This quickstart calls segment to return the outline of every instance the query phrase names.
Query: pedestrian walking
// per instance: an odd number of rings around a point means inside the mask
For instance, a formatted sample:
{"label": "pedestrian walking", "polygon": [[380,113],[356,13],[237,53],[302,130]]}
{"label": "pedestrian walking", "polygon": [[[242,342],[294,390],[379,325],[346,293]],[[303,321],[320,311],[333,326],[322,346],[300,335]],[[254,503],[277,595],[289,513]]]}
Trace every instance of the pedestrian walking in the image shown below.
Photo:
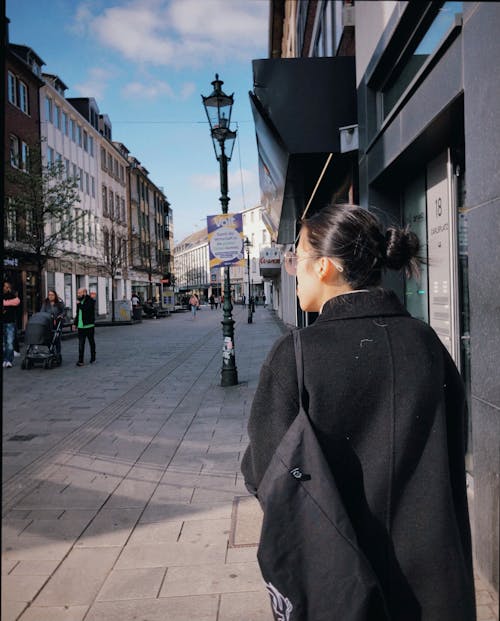
{"label": "pedestrian walking", "polygon": [[[51,315],[53,328],[55,330],[58,318],[64,315],[64,304],[54,289],[49,289],[46,297],[40,309],[40,312],[44,312]],[[61,353],[61,339],[59,335],[55,342],[55,347],[57,355]]]}
{"label": "pedestrian walking", "polygon": [[79,345],[77,366],[84,366],[84,361],[85,341],[88,340],[90,349],[90,364],[96,362],[96,351],[94,331],[95,331],[95,302],[88,294],[86,288],[80,288],[77,292],[77,297],[78,301],[76,314],[74,319],[73,330],[78,330],[78,337]]}
{"label": "pedestrian walking", "polygon": [[209,301],[211,310],[215,309],[214,308],[215,302],[215,298],[213,294],[211,294],[209,298]]}
{"label": "pedestrian walking", "polygon": [[266,308],[266,296],[264,293],[262,297],[263,303],[264,308]]}
{"label": "pedestrian walking", "polygon": [[3,368],[12,368],[14,359],[14,344],[16,337],[17,327],[16,329],[17,312],[20,304],[20,300],[17,294],[13,289],[10,281],[4,281],[3,286],[3,311],[2,315],[3,331]]}
{"label": "pedestrian walking", "polygon": [[200,304],[197,295],[193,293],[189,299],[189,303],[193,320],[196,319],[198,309]]}
{"label": "pedestrian walking", "polygon": [[411,317],[394,293],[379,286],[384,269],[406,270],[408,276],[418,274],[419,239],[410,230],[391,227],[385,231],[371,212],[352,205],[334,205],[326,208],[302,223],[297,251],[285,254],[285,269],[297,278],[297,294],[302,310],[320,313],[313,325],[279,338],[264,362],[251,410],[248,428],[250,442],[241,466],[248,489],[258,496],[264,515],[258,558],[277,619],[301,620],[338,619],[353,621],[473,621],[476,617],[464,457],[466,438],[466,403],[463,383],[452,359],[431,326]]}
{"label": "pedestrian walking", "polygon": [[220,302],[219,297],[220,296],[215,296],[214,301],[216,311],[217,310]]}

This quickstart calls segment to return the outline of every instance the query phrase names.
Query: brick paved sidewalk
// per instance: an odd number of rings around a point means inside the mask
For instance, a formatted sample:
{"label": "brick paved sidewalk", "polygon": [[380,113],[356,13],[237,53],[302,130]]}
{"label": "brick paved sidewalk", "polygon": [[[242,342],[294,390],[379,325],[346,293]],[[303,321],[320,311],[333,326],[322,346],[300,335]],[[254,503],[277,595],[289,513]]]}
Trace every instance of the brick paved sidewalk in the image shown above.
{"label": "brick paved sidewalk", "polygon": [[[60,369],[23,371],[17,366],[4,374],[2,598],[2,621],[272,621],[255,556],[261,513],[255,500],[247,496],[238,467],[247,442],[246,421],[263,359],[282,329],[271,311],[258,308],[252,325],[246,324],[246,311],[236,306],[236,358],[240,385],[228,388],[219,387],[222,350],[221,313],[206,309],[194,320],[185,313],[158,321],[96,330],[97,364],[76,369],[76,341],[63,342],[64,364]],[[478,576],[478,613],[480,621],[493,621],[494,597]]]}

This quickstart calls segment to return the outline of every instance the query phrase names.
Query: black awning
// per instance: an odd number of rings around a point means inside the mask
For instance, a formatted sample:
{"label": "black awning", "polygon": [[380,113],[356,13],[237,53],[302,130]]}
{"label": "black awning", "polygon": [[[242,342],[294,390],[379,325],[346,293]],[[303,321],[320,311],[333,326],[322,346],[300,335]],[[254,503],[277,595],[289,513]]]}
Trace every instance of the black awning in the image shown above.
{"label": "black awning", "polygon": [[356,101],[355,64],[353,56],[328,58],[272,59],[253,61],[254,89],[250,96],[255,125],[259,160],[260,185],[264,204],[271,219],[277,226],[279,243],[293,243],[295,236],[295,225],[297,217],[302,213],[330,153],[340,154],[340,139],[339,128],[355,124],[357,116]]}

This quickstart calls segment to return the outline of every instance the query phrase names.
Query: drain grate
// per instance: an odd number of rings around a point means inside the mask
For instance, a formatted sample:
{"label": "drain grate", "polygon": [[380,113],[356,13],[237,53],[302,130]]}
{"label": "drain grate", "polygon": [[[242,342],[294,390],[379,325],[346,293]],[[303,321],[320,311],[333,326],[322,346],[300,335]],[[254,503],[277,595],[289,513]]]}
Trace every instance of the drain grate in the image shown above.
{"label": "drain grate", "polygon": [[24,435],[15,435],[9,438],[8,441],[10,441],[25,442],[30,441],[39,436],[37,435],[39,434],[28,434]]}

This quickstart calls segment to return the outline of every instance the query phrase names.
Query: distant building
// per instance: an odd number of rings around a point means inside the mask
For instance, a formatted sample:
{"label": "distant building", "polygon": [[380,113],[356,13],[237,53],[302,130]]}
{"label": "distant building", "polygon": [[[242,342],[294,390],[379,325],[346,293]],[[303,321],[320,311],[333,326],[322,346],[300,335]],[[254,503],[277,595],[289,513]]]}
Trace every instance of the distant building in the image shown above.
{"label": "distant building", "polygon": [[179,301],[190,292],[195,292],[202,300],[206,300],[210,294],[209,289],[218,290],[218,294],[221,295],[220,282],[215,278],[213,284],[211,280],[210,271],[208,238],[207,229],[206,228],[191,234],[175,246],[174,253],[174,266],[176,289]]}

